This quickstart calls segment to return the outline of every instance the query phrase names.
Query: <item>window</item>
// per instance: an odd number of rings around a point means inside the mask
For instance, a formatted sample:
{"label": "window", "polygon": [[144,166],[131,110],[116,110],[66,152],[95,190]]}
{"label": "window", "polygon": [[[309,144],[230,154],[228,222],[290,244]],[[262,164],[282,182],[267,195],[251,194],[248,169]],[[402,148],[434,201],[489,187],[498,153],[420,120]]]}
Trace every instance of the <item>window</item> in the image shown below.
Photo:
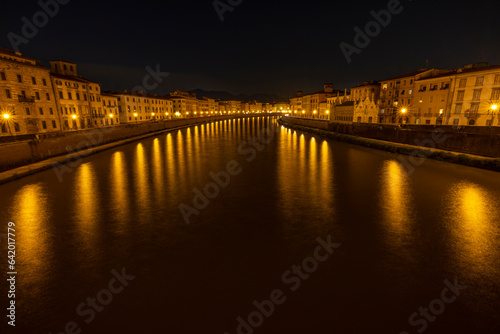
{"label": "window", "polygon": [[42,121],[42,127],[43,129],[47,129],[47,126],[46,121]]}
{"label": "window", "polygon": [[39,108],[39,112],[41,116],[42,115],[45,114],[43,112],[43,108]]}
{"label": "window", "polygon": [[71,92],[68,92],[68,99],[72,100],[70,99],[72,99],[72,95]]}
{"label": "window", "polygon": [[415,124],[420,124],[420,119],[415,119]]}
{"label": "window", "polygon": [[26,114],[29,115],[30,115],[30,110],[28,106],[26,109]]}
{"label": "window", "polygon": [[36,100],[40,100],[40,96],[39,92],[35,92],[35,94]]}
{"label": "window", "polygon": [[479,89],[475,89],[473,95],[473,100],[480,100],[481,95],[481,91],[483,90]]}
{"label": "window", "polygon": [[457,101],[463,101],[465,92],[464,90],[461,90],[457,92]]}
{"label": "window", "polygon": [[21,83],[22,83],[22,76],[21,75],[17,75],[18,82]]}
{"label": "window", "polygon": [[409,91],[409,95],[412,95],[412,91],[414,90],[410,89]]}
{"label": "window", "polygon": [[87,101],[87,95],[85,94],[83,94],[84,100]]}
{"label": "window", "polygon": [[7,98],[11,98],[11,93],[9,89],[7,89],[5,90]]}
{"label": "window", "polygon": [[47,101],[50,101],[50,94],[48,93],[46,93],[46,97]]}
{"label": "window", "polygon": [[471,103],[470,111],[471,113],[476,112],[478,112],[479,108],[479,103]]}
{"label": "window", "polygon": [[460,79],[459,83],[459,87],[461,88],[466,87],[467,82],[467,78],[462,78],[464,79]]}
{"label": "window", "polygon": [[63,66],[64,70],[67,70],[67,66],[64,64]]}
{"label": "window", "polygon": [[49,108],[49,114],[52,115],[53,115],[53,109],[51,108]]}
{"label": "window", "polygon": [[76,94],[76,99],[79,100],[80,100],[80,95],[78,91]]}
{"label": "window", "polygon": [[59,98],[62,99],[63,99],[63,92],[61,91],[59,91]]}
{"label": "window", "polygon": [[[495,75],[494,84],[497,85],[495,84],[500,84],[500,75]],[[4,78],[3,80],[5,80]]]}
{"label": "window", "polygon": [[370,117],[369,118],[368,122],[371,123],[372,123],[373,119],[374,118]]}
{"label": "window", "polygon": [[1,132],[3,133],[7,133],[7,129],[4,123],[2,123],[1,126]]}
{"label": "window", "polygon": [[42,78],[42,82],[43,86],[47,86],[47,83],[45,78]]}
{"label": "window", "polygon": [[491,100],[496,101],[500,99],[500,88],[494,88],[493,90],[492,88]]}
{"label": "window", "polygon": [[52,127],[54,128],[58,127],[56,125],[56,121],[54,120],[52,120]]}
{"label": "window", "polygon": [[454,119],[453,121],[453,125],[459,125],[459,119]]}
{"label": "window", "polygon": [[5,81],[6,79],[6,77],[5,72],[0,72],[1,79]]}
{"label": "window", "polygon": [[489,119],[487,120],[486,121],[486,126],[491,126],[492,125],[492,121],[493,120]]}
{"label": "window", "polygon": [[36,82],[36,78],[34,77],[32,77],[32,84],[34,85],[38,84]]}
{"label": "window", "polygon": [[431,121],[430,120],[426,120],[426,125],[430,125],[431,123]]}
{"label": "window", "polygon": [[71,65],[70,67],[70,71],[73,71],[73,67]]}
{"label": "window", "polygon": [[18,123],[14,122],[14,126],[15,132],[20,132],[20,127]]}
{"label": "window", "polygon": [[460,114],[462,110],[462,103],[457,103],[455,107],[455,114]]}
{"label": "window", "polygon": [[480,76],[482,77],[478,77],[477,76],[475,85],[478,86],[482,86],[484,81],[484,76]]}

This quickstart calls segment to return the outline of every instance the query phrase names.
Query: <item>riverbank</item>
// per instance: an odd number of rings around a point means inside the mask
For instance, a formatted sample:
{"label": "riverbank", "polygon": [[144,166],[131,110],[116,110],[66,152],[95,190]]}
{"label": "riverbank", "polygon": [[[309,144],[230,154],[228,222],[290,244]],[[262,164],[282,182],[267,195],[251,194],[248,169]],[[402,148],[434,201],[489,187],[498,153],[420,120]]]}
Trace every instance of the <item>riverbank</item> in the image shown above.
{"label": "riverbank", "polygon": [[343,134],[334,132],[327,130],[288,123],[279,118],[278,123],[288,128],[300,131],[311,133],[321,137],[381,150],[404,155],[413,156],[418,160],[423,157],[441,161],[464,165],[468,166],[496,171],[500,172],[500,159],[485,157],[474,155],[418,146],[391,142],[387,141]]}
{"label": "riverbank", "polygon": [[[160,125],[156,124],[152,129],[151,124],[126,125],[119,128],[104,128],[87,131],[81,131],[76,134],[70,134],[73,138],[69,139],[64,136],[58,137],[51,143],[47,143],[42,140],[41,143],[33,142],[22,142],[3,145],[0,149],[5,149],[4,157],[14,159],[14,162],[21,165],[0,172],[0,184],[6,183],[38,172],[66,164],[103,151],[107,150],[136,141],[174,131],[184,128],[201,124],[236,118],[258,117],[271,115],[240,115],[238,116],[218,116],[207,118],[197,118],[181,120],[183,122],[167,121]],[[39,159],[30,163],[9,152],[9,146],[18,145],[18,150],[27,150],[21,153],[28,155],[33,159],[37,159],[32,146],[41,144],[46,147],[52,145],[48,150],[48,154],[54,154],[44,159]],[[129,135],[124,134],[125,131],[129,131]],[[130,132],[132,126],[134,131]],[[139,134],[142,130],[143,134]],[[10,157],[6,155],[10,153]]]}

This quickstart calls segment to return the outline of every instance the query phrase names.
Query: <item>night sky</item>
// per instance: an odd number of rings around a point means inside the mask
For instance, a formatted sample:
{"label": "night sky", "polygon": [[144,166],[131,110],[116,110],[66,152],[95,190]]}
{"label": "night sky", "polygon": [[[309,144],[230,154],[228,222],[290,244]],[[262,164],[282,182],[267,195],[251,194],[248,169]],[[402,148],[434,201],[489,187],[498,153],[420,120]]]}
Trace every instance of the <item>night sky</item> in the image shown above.
{"label": "night sky", "polygon": [[[191,1],[110,1],[72,0],[60,7],[58,14],[51,18],[28,43],[19,45],[19,51],[48,65],[48,60],[63,59],[78,63],[79,75],[103,84],[103,88],[109,90],[130,89],[140,84],[147,73],[146,66],[156,67],[159,63],[161,71],[171,73],[154,92],[162,94],[175,89],[189,90],[199,88],[207,90],[223,90],[233,93],[272,93],[286,97],[294,95],[297,90],[308,92],[320,90],[324,82],[332,82],[337,89],[349,88],[364,80],[381,80],[425,67],[427,58],[431,67],[454,68],[475,62],[486,61],[492,64],[500,64],[500,6],[498,1],[401,1],[402,13],[392,16],[392,20],[360,53],[352,55],[352,62],[348,64],[339,46],[342,41],[353,45],[355,25],[363,29],[373,18],[369,12],[387,9],[388,1],[324,1],[244,0],[230,12],[226,12],[222,23],[213,5],[213,0]],[[27,17],[31,22],[34,14],[42,9],[35,1],[1,0],[1,48],[13,49],[6,34],[12,32],[21,36],[22,17]]]}

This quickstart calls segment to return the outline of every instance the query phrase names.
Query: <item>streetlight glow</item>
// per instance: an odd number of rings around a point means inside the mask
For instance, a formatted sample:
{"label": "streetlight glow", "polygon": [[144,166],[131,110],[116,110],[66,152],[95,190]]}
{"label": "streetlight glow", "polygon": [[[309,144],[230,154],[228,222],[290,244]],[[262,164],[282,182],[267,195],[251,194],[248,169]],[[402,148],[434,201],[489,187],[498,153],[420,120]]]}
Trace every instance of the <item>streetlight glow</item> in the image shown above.
{"label": "streetlight glow", "polygon": [[11,116],[8,114],[3,114],[3,116],[6,120],[7,119]]}
{"label": "streetlight glow", "polygon": [[77,117],[74,113],[72,116],[73,119],[76,119]]}
{"label": "streetlight glow", "polygon": [[497,104],[493,104],[491,107],[491,110],[496,111],[497,110],[499,106]]}

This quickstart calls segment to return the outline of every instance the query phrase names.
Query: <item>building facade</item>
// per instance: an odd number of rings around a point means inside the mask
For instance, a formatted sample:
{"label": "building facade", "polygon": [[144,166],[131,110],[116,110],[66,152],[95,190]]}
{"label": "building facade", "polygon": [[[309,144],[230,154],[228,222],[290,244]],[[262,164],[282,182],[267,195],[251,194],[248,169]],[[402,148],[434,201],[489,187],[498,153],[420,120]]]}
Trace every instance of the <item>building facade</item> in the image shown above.
{"label": "building facade", "polygon": [[0,48],[0,136],[9,136],[59,131],[61,130],[61,124],[58,112],[50,75],[50,70],[40,65],[38,61],[21,54]]}

